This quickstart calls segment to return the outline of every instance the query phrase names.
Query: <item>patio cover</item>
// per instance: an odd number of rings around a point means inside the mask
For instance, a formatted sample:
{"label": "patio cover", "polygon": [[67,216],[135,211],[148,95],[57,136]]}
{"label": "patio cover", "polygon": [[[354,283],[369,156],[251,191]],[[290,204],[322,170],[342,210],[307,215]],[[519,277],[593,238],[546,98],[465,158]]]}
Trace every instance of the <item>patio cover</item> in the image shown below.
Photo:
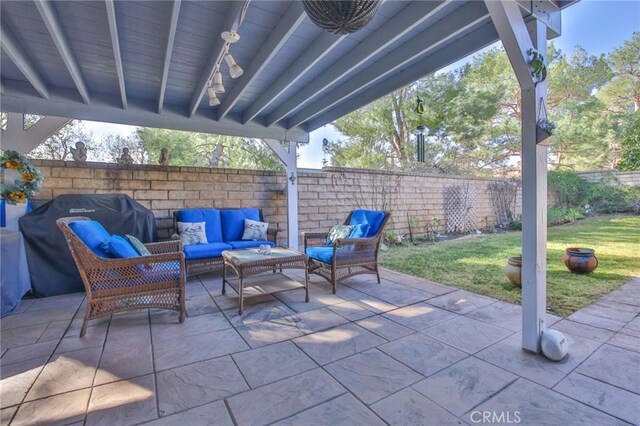
{"label": "patio cover", "polygon": [[[347,36],[334,35],[315,26],[306,15],[300,1],[252,1],[241,24],[242,1],[9,1],[0,3],[2,53],[0,66],[2,85],[2,111],[34,114],[260,138],[306,141],[310,132],[395,90],[466,56],[500,39],[483,1],[385,1],[373,21],[362,30]],[[240,40],[231,46],[231,52],[245,72],[239,79],[232,80],[224,63],[221,70],[226,91],[221,97],[221,106],[208,107],[206,85],[222,47],[221,31],[238,27]],[[527,21],[543,15],[550,22],[558,19],[551,13],[569,2],[520,1],[522,15]],[[559,22],[553,22],[554,31],[559,31]]]}
{"label": "patio cover", "polygon": [[[524,323],[532,329],[524,332],[525,347],[536,352],[543,323],[546,270],[544,265],[546,236],[546,158],[542,148],[535,145],[536,104],[546,97],[546,85],[534,86],[527,74],[526,53],[531,46],[546,54],[546,40],[560,33],[560,10],[574,1],[554,0],[417,1],[385,1],[373,21],[363,29],[346,37],[327,33],[311,23],[299,1],[252,1],[242,19],[243,1],[36,1],[0,2],[2,55],[0,59],[1,95],[0,109],[4,112],[43,115],[258,138],[264,139],[286,165],[289,214],[289,245],[297,247],[296,142],[308,142],[308,133],[397,89],[446,66],[502,38],[523,93],[523,258]],[[207,83],[223,47],[220,32],[237,28],[241,40],[231,46],[231,53],[244,70],[243,76],[233,81],[223,63],[222,69],[225,91],[218,106],[210,107],[205,95]],[[28,151],[41,142],[39,131],[30,136],[10,124],[15,115],[9,115],[9,126],[3,134],[12,134],[9,145],[19,140],[21,151]],[[62,124],[54,120],[52,133]],[[277,141],[287,141],[288,149]]]}

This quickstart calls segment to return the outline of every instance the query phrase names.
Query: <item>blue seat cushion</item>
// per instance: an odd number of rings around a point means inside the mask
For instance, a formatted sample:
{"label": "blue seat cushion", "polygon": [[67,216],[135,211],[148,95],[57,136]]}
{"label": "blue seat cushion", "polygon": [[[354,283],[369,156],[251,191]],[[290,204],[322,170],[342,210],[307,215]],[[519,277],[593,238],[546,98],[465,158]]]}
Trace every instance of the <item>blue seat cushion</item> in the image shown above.
{"label": "blue seat cushion", "polygon": [[263,244],[267,244],[272,247],[276,246],[274,242],[265,240],[254,240],[249,241],[247,240],[240,241],[232,241],[227,243],[233,247],[233,249],[237,249],[256,248]]}
{"label": "blue seat cushion", "polygon": [[217,209],[186,209],[178,211],[178,221],[192,223],[205,222],[205,234],[209,243],[222,242],[223,238],[221,218],[221,211]]}
{"label": "blue seat cushion", "polygon": [[365,225],[369,225],[369,229],[367,231],[364,235],[365,238],[371,237],[377,234],[383,222],[385,213],[381,211],[363,210],[354,210],[349,221],[349,225],[356,225],[360,224]]}
{"label": "blue seat cushion", "polygon": [[329,264],[331,264],[333,260],[333,246],[314,246],[306,248],[306,254],[311,258]]}
{"label": "blue seat cushion", "polygon": [[70,229],[77,235],[79,239],[83,241],[92,252],[98,256],[104,258],[112,258],[112,256],[108,249],[108,244],[111,239],[111,236],[99,222],[93,221],[76,221],[69,224]]}
{"label": "blue seat cushion", "polygon": [[195,244],[185,245],[183,249],[185,255],[185,259],[189,260],[207,258],[220,257],[222,252],[226,250],[231,250],[232,246],[228,244],[219,242],[214,243],[200,244]]}
{"label": "blue seat cushion", "polygon": [[111,254],[116,258],[128,258],[139,257],[140,255],[129,241],[124,238],[117,235],[112,235],[108,243],[108,249]]}
{"label": "blue seat cushion", "polygon": [[246,209],[235,209],[223,210],[221,211],[222,233],[224,242],[237,241],[241,241],[244,231],[244,220],[247,219],[261,222],[259,209],[255,208],[248,208]]}

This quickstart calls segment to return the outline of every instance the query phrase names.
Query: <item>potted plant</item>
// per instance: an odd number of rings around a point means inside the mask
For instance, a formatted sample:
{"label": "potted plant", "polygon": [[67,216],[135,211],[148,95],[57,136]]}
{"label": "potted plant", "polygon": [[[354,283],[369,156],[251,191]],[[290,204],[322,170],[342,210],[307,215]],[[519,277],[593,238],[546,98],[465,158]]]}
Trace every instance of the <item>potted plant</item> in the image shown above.
{"label": "potted plant", "polygon": [[556,127],[554,123],[550,121],[546,118],[540,118],[537,123],[536,130],[536,141],[538,144],[542,143],[548,139],[553,133]]}
{"label": "potted plant", "polygon": [[588,274],[594,271],[597,267],[599,263],[594,250],[590,248],[570,247],[565,249],[565,253],[563,257],[563,262],[570,272],[580,274]]}
{"label": "potted plant", "polygon": [[521,288],[521,279],[522,257],[520,256],[512,256],[508,258],[508,264],[504,267],[504,271],[510,283],[516,287]]}

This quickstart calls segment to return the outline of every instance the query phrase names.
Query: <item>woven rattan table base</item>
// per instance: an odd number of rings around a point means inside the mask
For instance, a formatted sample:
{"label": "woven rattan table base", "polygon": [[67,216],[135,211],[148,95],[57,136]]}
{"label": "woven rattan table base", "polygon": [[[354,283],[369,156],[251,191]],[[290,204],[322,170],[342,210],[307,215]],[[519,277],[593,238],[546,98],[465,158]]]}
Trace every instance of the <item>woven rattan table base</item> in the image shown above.
{"label": "woven rattan table base", "polygon": [[[222,295],[226,294],[226,284],[230,285],[239,295],[239,314],[242,315],[244,306],[244,298],[249,297],[299,289],[305,289],[305,301],[309,302],[308,285],[308,257],[304,254],[293,250],[281,248],[274,248],[274,255],[254,255],[256,249],[236,250],[222,252],[223,264]],[[305,276],[304,285],[282,274],[282,271],[288,269],[304,269]],[[232,280],[227,278],[228,269],[232,269],[238,278]]]}

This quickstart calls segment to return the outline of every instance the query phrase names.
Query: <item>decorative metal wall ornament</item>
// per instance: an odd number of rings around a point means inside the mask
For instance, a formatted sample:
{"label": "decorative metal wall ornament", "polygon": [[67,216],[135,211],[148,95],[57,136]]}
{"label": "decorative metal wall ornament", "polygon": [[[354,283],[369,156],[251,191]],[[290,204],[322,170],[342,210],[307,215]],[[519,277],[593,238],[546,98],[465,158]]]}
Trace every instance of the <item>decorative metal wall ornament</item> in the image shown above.
{"label": "decorative metal wall ornament", "polygon": [[329,0],[303,0],[302,2],[305,10],[310,19],[318,26],[335,34],[349,34],[359,30],[366,26],[375,16],[381,4],[381,0],[339,0],[335,1]]}

